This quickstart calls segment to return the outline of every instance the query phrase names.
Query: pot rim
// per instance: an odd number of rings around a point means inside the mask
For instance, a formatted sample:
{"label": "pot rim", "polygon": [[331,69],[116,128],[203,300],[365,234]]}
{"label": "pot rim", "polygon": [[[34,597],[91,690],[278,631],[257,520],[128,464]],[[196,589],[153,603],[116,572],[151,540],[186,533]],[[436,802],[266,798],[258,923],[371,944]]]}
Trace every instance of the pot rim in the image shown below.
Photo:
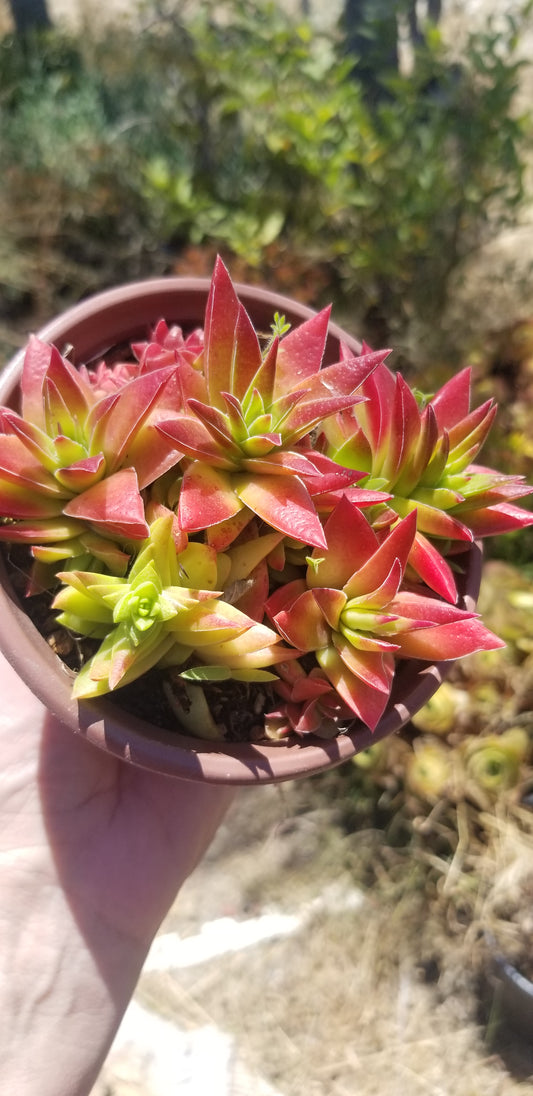
{"label": "pot rim", "polygon": [[[116,322],[116,315],[124,322],[125,293],[129,301],[149,302],[153,299],[172,298],[174,293],[186,294],[189,301],[189,306],[194,310],[199,300],[206,297],[212,280],[207,277],[163,276],[132,281],[90,295],[50,320],[37,331],[37,337],[49,343],[64,337],[64,329],[67,324],[72,337],[73,361],[76,365],[76,338],[79,332],[85,334],[97,309],[106,331],[110,322]],[[316,310],[302,302],[261,287],[235,282],[234,286],[239,299],[251,297],[265,307],[282,309],[303,321],[316,314]],[[0,392],[16,381],[21,369],[26,348],[25,344],[10,360],[1,371]],[[330,338],[346,342],[357,355],[361,352],[362,343],[331,320],[328,331]],[[138,326],[146,329],[146,323],[139,319]],[[170,316],[162,315],[168,322]],[[95,345],[103,340],[99,337]]]}
{"label": "pot rim", "polygon": [[[390,701],[374,733],[356,719],[350,731],[328,740],[316,737],[260,744],[213,742],[163,730],[124,712],[108,699],[74,702],[71,697],[72,675],[42,637],[18,603],[10,587],[4,562],[0,557],[0,648],[24,681],[55,717],[98,747],[130,763],[167,775],[216,784],[242,785],[279,782],[319,772],[334,767],[401,728],[415,711],[428,701],[444,679],[451,662],[430,663],[408,660],[398,665]],[[89,343],[82,360],[91,360],[106,351],[102,345],[116,332],[115,343],[132,338],[131,302],[136,309],[134,327],[144,332],[162,316],[170,323],[183,321],[163,304],[154,311],[153,304],[169,300],[177,293],[184,294],[192,310],[205,300],[211,279],[203,278],[169,277],[137,281],[95,294],[48,322],[37,334],[45,342],[72,342],[76,359],[76,344],[83,336]],[[274,307],[301,321],[316,313],[306,305],[266,289],[236,283],[237,294],[248,309],[253,302],[269,312]],[[466,569],[461,606],[474,609],[481,581],[482,553],[479,544],[470,545],[465,555]],[[24,349],[17,353],[0,376],[0,403],[7,403],[16,388],[24,356]],[[333,342],[343,340],[358,354],[362,345],[336,324],[330,324],[329,333]],[[184,326],[201,324],[197,316],[183,319]],[[93,321],[98,314],[98,330]]]}

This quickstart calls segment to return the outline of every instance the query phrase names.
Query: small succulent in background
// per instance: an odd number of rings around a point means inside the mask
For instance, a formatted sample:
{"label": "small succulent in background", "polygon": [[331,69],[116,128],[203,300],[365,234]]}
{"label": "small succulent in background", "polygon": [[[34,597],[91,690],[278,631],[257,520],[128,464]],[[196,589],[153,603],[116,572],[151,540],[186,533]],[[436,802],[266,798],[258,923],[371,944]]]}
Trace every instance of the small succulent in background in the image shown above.
{"label": "small succulent in background", "polygon": [[464,734],[444,739],[429,733],[415,737],[404,756],[403,779],[406,791],[423,802],[433,804],[439,800],[443,808],[466,801],[478,809],[487,811],[496,800],[515,793],[531,777],[532,744],[527,729],[521,726],[511,726],[498,733]]}
{"label": "small succulent in background", "polygon": [[455,794],[454,783],[454,756],[442,743],[435,739],[421,737],[415,740],[414,747],[410,755],[406,766],[405,779],[407,790],[429,803],[434,803],[447,797],[453,798]]}
{"label": "small succulent in background", "polygon": [[445,680],[435,695],[417,712],[412,717],[411,722],[418,731],[440,736],[446,736],[460,729],[462,725],[467,725],[471,710],[467,691]]}
{"label": "small succulent in background", "polygon": [[481,806],[487,805],[486,800],[512,788],[518,783],[522,764],[526,761],[529,751],[529,739],[524,727],[516,726],[507,729],[499,735],[490,734],[479,737],[467,737],[462,744],[462,750],[466,780],[471,794],[481,799]]}
{"label": "small succulent in background", "polygon": [[212,737],[225,733],[209,710],[208,697],[241,685],[266,738],[335,736],[359,720],[373,730],[387,708],[399,666],[406,660],[441,661],[498,649],[503,644],[474,611],[457,606],[457,578],[473,538],[533,524],[533,515],[512,503],[531,490],[522,480],[473,464],[495,418],[492,401],[470,410],[470,373],[464,370],[427,401],[384,365],[388,351],[341,352],[338,361],[324,365],[329,308],[292,330],[276,313],[269,333],[256,332],[221,261],[216,261],[203,330],[185,332],[161,319],[148,339],[132,344],[131,354],[76,369],[58,350],[32,338],[23,365],[21,411],[0,410],[0,541],[27,546],[31,559],[29,593],[45,590],[59,625],[83,640],[83,658],[73,688],[78,700],[118,692],[150,671],[160,671],[167,703],[187,730]]}

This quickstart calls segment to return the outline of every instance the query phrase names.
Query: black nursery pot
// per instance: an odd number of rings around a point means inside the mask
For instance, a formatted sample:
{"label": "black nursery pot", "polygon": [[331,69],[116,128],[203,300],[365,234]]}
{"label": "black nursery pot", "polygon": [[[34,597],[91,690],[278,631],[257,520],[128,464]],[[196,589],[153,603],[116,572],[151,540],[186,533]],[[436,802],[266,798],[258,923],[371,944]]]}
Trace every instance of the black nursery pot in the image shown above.
{"label": "black nursery pot", "polygon": [[[399,730],[439,687],[450,663],[430,664],[413,660],[399,664],[388,706],[374,733],[356,720],[347,732],[330,741],[311,736],[269,744],[208,742],[162,729],[127,713],[111,700],[73,701],[71,695],[72,675],[30,621],[13,591],[3,561],[0,556],[0,648],[30,689],[68,729],[125,761],[166,775],[218,784],[242,785],[278,782],[307,776],[336,766],[380,739]],[[186,332],[203,324],[210,283],[209,279],[165,278],[134,283],[95,295],[50,322],[38,334],[62,350],[68,345],[74,347],[69,359],[76,365],[87,364],[125,348],[132,341],[143,340],[160,317],[180,325]],[[257,329],[268,331],[275,311],[281,312],[294,327],[314,314],[304,305],[265,290],[237,284],[238,295]],[[457,561],[463,564],[459,605],[470,610],[475,607],[481,578],[481,549],[475,544]],[[0,376],[0,405],[17,406],[23,351],[12,360]],[[326,364],[338,360],[341,339],[357,354],[361,348],[359,342],[331,323],[326,351]]]}

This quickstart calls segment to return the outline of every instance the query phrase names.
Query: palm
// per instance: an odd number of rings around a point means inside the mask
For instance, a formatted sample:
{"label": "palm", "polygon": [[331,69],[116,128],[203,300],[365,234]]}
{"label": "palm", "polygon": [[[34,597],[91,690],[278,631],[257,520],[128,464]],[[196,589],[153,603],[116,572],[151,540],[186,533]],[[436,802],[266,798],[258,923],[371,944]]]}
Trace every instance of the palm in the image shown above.
{"label": "palm", "polygon": [[231,795],[228,789],[190,784],[144,772],[105,754],[63,728],[43,708],[0,655],[0,695],[3,699],[0,723],[0,865],[3,873],[0,937],[0,1011],[5,1019],[0,1066],[8,1090],[29,1096],[85,1096],[90,1091],[136,983],[148,947],[175,894],[209,843]]}
{"label": "palm", "polygon": [[167,778],[132,767],[100,751],[69,732],[48,715],[3,659],[0,663],[0,690],[5,699],[0,735],[4,777],[0,789],[0,805],[8,808],[7,824],[3,829],[3,848],[23,849],[37,841],[52,857],[58,883],[64,891],[77,920],[84,921],[84,911],[101,916],[117,930],[141,939],[155,930],[182,881],[194,867],[211,838],[230,799],[231,791]]}

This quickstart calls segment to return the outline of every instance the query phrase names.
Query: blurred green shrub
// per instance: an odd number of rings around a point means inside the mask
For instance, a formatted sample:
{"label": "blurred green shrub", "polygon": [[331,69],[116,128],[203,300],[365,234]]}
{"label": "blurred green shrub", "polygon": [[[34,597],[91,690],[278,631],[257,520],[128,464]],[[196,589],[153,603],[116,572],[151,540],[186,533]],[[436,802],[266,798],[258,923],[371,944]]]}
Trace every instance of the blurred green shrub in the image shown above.
{"label": "blurred green shrub", "polygon": [[[516,16],[469,37],[460,59],[453,58],[434,27],[417,48],[411,75],[385,74],[389,96],[370,108],[346,56],[341,33],[315,33],[307,22],[287,16],[275,3],[246,0],[175,4],[162,0],[146,5],[142,30],[120,26],[101,37],[91,27],[74,43],[51,32],[41,36],[34,51],[10,38],[0,43],[0,222],[14,253],[36,257],[34,294],[77,292],[165,267],[184,244],[214,244],[256,265],[263,264],[273,242],[280,239],[295,255],[330,266],[340,302],[350,300],[350,323],[374,341],[407,340],[412,329],[430,334],[445,304],[450,275],[468,253],[515,216],[523,194],[524,151],[529,123],[513,109],[521,69],[516,54],[522,23]],[[0,285],[9,286],[12,266],[2,259]]]}

